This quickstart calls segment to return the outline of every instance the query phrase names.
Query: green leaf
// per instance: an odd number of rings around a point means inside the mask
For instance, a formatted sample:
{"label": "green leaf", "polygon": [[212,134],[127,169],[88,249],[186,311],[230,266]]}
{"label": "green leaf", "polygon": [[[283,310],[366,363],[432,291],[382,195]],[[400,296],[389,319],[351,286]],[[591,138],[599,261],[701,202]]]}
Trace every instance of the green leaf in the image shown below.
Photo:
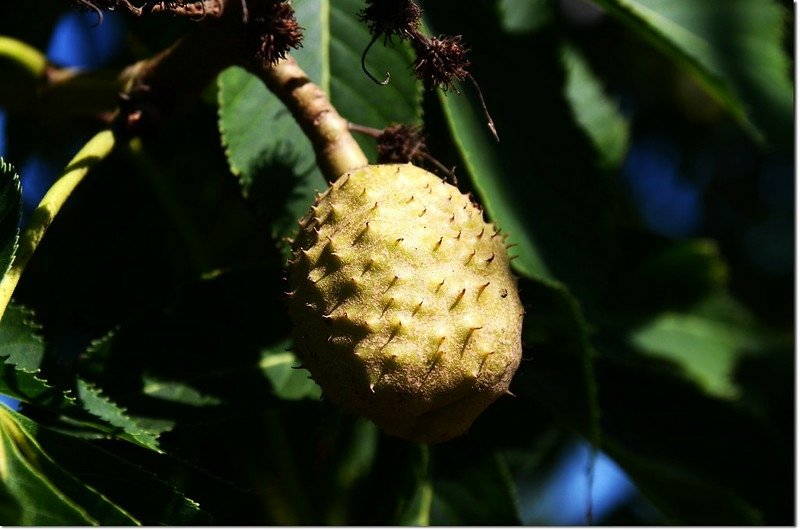
{"label": "green leaf", "polygon": [[[374,469],[380,435],[377,425],[364,418],[351,418],[338,411],[329,410],[321,413],[326,416],[333,416],[332,429],[326,429],[327,439],[316,443],[330,444],[328,464],[328,468],[323,471],[323,480],[316,479],[320,496],[326,506],[324,524],[332,526],[355,525],[362,523],[357,517],[363,517],[364,512],[374,507],[356,490],[362,486]],[[316,470],[321,466],[315,465]]]}
{"label": "green leaf", "polygon": [[[422,85],[414,78],[411,66],[414,56],[409,46],[397,43],[388,47],[381,46],[379,42],[371,48],[367,56],[366,67],[378,77],[387,70],[392,76],[387,86],[378,86],[360,70],[360,58],[371,37],[367,25],[359,20],[357,14],[365,7],[362,0],[327,0],[330,6],[329,47],[326,54],[330,61],[330,98],[336,109],[348,120],[358,124],[378,128],[382,128],[393,122],[413,124],[420,123],[422,116]],[[373,140],[357,136],[360,145],[370,159],[375,160],[377,151]]]}
{"label": "green leaf", "polygon": [[[593,363],[597,353],[590,341],[589,326],[584,319],[578,303],[561,287],[555,287],[538,282],[522,281],[520,287],[527,297],[538,302],[526,312],[523,331],[523,361],[512,383],[511,391],[522,399],[529,399],[551,410],[562,426],[580,432],[592,443],[598,444],[601,437],[600,428],[601,409],[598,399],[598,387],[595,379]],[[531,358],[535,359],[535,363],[524,362]]]}
{"label": "green leaf", "polygon": [[589,136],[599,155],[601,168],[615,168],[621,165],[627,152],[629,140],[629,125],[617,106],[604,92],[600,83],[581,54],[573,46],[566,45],[562,46],[562,58],[567,75],[565,94],[577,122]]}
{"label": "green leaf", "polygon": [[0,522],[4,525],[13,525],[17,526],[22,524],[22,508],[20,504],[15,498],[11,491],[7,488],[4,482],[0,481]]}
{"label": "green leaf", "polygon": [[[328,187],[317,167],[313,150],[308,140],[282,103],[254,76],[239,68],[231,68],[219,76],[219,126],[232,172],[239,177],[245,194],[254,200],[271,222],[275,237],[291,235],[296,228],[296,222],[308,209],[316,192]],[[394,75],[387,86],[376,86],[360,69],[360,55],[371,39],[366,25],[358,20],[357,14],[364,4],[358,0],[301,0],[294,3],[297,20],[304,29],[303,47],[292,54],[311,79],[327,93],[340,114],[354,123],[383,129],[391,122],[417,123],[421,116],[421,88],[410,74],[411,55],[407,47],[385,48],[379,45],[373,46],[368,57],[368,66],[379,73],[388,70]],[[376,151],[373,140],[358,138],[367,155],[374,158]]]}
{"label": "green leaf", "polygon": [[234,405],[243,411],[248,410],[252,402],[272,403],[276,401],[270,390],[270,383],[262,365],[269,353],[284,353],[290,323],[286,314],[274,309],[282,304],[284,286],[281,280],[281,265],[275,261],[264,264],[210,275],[203,279],[189,283],[143,310],[92,346],[81,358],[80,373],[137,418],[143,416],[157,418],[161,415],[186,414],[194,419],[224,405]]}
{"label": "green leaf", "polygon": [[429,445],[418,445],[413,448],[414,453],[408,469],[414,484],[409,496],[400,499],[397,508],[397,516],[394,524],[402,526],[426,526],[430,525],[431,509],[433,498],[433,485],[431,479],[431,451]]}
{"label": "green leaf", "polygon": [[709,481],[690,470],[682,469],[679,464],[665,464],[657,460],[639,457],[612,441],[608,441],[605,445],[609,454],[622,463],[628,474],[632,476],[644,494],[656,505],[666,512],[676,522],[690,522],[697,525],[705,524],[710,525],[755,525],[761,523],[761,515],[758,510],[727,488]]}
{"label": "green leaf", "polygon": [[511,187],[507,186],[502,165],[495,150],[486,146],[491,145],[489,137],[485,130],[485,124],[479,118],[471,102],[464,97],[438,92],[455,141],[468,171],[485,208],[503,231],[510,234],[508,243],[518,245],[515,254],[518,258],[513,264],[516,270],[529,277],[550,280],[555,279],[540,253],[533,234],[525,230],[525,221],[520,215],[516,215],[514,204],[514,194]]}
{"label": "green leaf", "polygon": [[51,407],[67,406],[75,402],[73,397],[48,384],[41,374],[40,366],[44,357],[45,347],[43,340],[38,334],[39,326],[34,323],[32,312],[20,306],[9,305],[0,322],[0,357],[3,361],[0,365],[0,393],[28,403]]}
{"label": "green leaf", "polygon": [[553,13],[550,0],[499,0],[497,4],[501,24],[505,31],[511,34],[519,34],[532,33],[551,23],[553,19]]}
{"label": "green leaf", "polygon": [[[576,310],[565,299],[532,282],[521,282],[521,288],[530,300],[537,300],[525,317],[523,361],[510,389],[523,402],[546,407],[564,428],[575,430],[591,440],[600,432],[600,447],[609,453],[659,509],[674,522],[706,524],[750,524],[756,511],[765,516],[764,520],[779,524],[790,513],[786,497],[761,491],[756,484],[775,483],[787,488],[791,480],[788,462],[792,453],[767,425],[729,400],[715,399],[662,361],[636,354],[628,344],[620,344],[603,334],[593,338],[601,354],[596,354],[588,344],[589,337],[579,318],[569,315]],[[586,361],[592,361],[593,380],[586,377]],[[587,351],[593,354],[591,360],[581,356]]]}
{"label": "green leaf", "polygon": [[121,508],[62,468],[43,450],[34,437],[19,420],[19,416],[0,406],[0,432],[2,447],[0,451],[0,476],[8,494],[17,501],[21,509],[16,524],[27,525],[85,525],[89,524],[124,525],[138,524],[137,520]]}
{"label": "green leaf", "polygon": [[2,344],[2,353],[6,358],[6,362],[27,373],[37,373],[43,360],[45,347],[43,340],[38,334],[40,326],[34,322],[33,312],[21,306],[11,305],[4,316],[0,328],[0,344]]}
{"label": "green leaf", "polygon": [[295,121],[276,97],[270,93],[259,79],[240,68],[234,67],[223,72],[219,78],[220,128],[231,170],[239,179],[245,196],[253,200],[272,227],[272,236],[276,239],[293,232],[296,220],[304,214],[312,202],[314,194],[327,186],[316,164],[313,149]]}
{"label": "green leaf", "polygon": [[728,283],[729,271],[717,245],[714,241],[705,239],[694,239],[669,242],[647,252],[647,257],[628,278],[628,282],[623,288],[631,294],[617,296],[625,300],[625,304],[636,317],[652,312],[651,308],[660,309],[684,309],[696,303],[701,299],[726,288]]}
{"label": "green leaf", "polygon": [[[559,42],[551,32],[543,32],[507,46],[501,35],[488,34],[483,41],[482,55],[486,57],[504,57],[504,61],[484,62],[482,72],[475,72],[501,138],[500,144],[492,140],[478,102],[466,96],[471,92],[465,88],[465,95],[439,92],[439,98],[451,134],[472,184],[489,216],[508,236],[507,242],[515,246],[510,252],[519,257],[512,262],[514,269],[525,276],[555,285],[562,282],[583,301],[605,281],[610,268],[615,232],[615,195],[610,176],[598,169],[594,148],[578,123],[563,92],[567,81]],[[525,97],[510,105],[493,104],[507,91],[507,71],[502,70],[506,64],[525,64],[525,68],[537,72],[537,82],[526,86]],[[469,15],[479,18],[491,16],[475,7]]]}
{"label": "green leaf", "polygon": [[498,452],[475,455],[474,451],[461,454],[461,458],[454,458],[453,450],[449,448],[436,452],[433,486],[434,493],[431,510],[431,524],[439,526],[444,525],[479,525],[504,526],[521,524],[516,487],[512,479],[505,457]]}
{"label": "green leaf", "polygon": [[[133,524],[156,525],[206,524],[210,521],[194,501],[188,499],[173,487],[149,472],[118,457],[95,445],[44,427],[24,416],[5,410],[3,420],[4,435],[15,431],[15,440],[21,452],[28,451],[28,456],[33,456],[31,468],[39,471],[39,475],[59,489],[51,491],[68,500],[92,524]],[[32,510],[48,504],[35,497],[28,507]],[[65,519],[49,524],[87,524],[87,521],[71,523]]]}
{"label": "green leaf", "polygon": [[321,388],[312,380],[309,372],[301,367],[298,359],[293,352],[287,351],[288,341],[281,350],[281,347],[264,351],[260,366],[272,385],[273,392],[281,399],[290,400],[308,399],[317,400],[321,397]]}
{"label": "green leaf", "polygon": [[114,435],[158,451],[156,435],[145,430],[131,418],[127,417],[119,406],[102,396],[99,389],[82,380],[77,380],[77,399],[69,392],[50,385],[43,376],[40,368],[45,355],[45,345],[38,333],[39,328],[32,319],[33,313],[22,307],[11,305],[7,309],[0,324],[0,358],[5,357],[5,362],[0,365],[0,393],[62,414],[104,435]]}
{"label": "green leaf", "polygon": [[21,219],[22,208],[21,189],[19,177],[12,166],[0,158],[0,279],[7,272],[11,265],[17,248],[19,237],[19,226]]}
{"label": "green leaf", "polygon": [[717,295],[708,298],[687,312],[664,312],[643,326],[631,332],[630,341],[641,353],[675,362],[683,369],[689,378],[695,381],[710,394],[725,398],[738,397],[738,390],[733,381],[735,365],[743,355],[756,353],[765,350],[770,343],[751,317],[735,300],[723,295]]}
{"label": "green leaf", "polygon": [[[318,514],[308,494],[305,474],[298,471],[298,466],[314,467],[315,460],[302,459],[299,452],[318,443],[317,431],[323,404],[315,399],[281,400],[275,393],[262,363],[273,353],[283,353],[291,325],[283,308],[285,286],[281,279],[281,265],[276,261],[218,274],[188,284],[141,311],[81,357],[80,373],[116,402],[142,427],[170,430],[159,438],[159,447],[173,457],[193,464],[176,472],[183,484],[192,485],[188,492],[221,521],[252,524],[265,520],[276,523],[314,523]],[[215,456],[198,460],[198,450]],[[267,506],[259,492],[270,490]],[[282,391],[295,393],[295,387],[289,383]]]}
{"label": "green leaf", "polygon": [[599,356],[595,364],[603,416],[603,448],[628,474],[653,503],[673,522],[696,525],[788,524],[794,517],[794,498],[774,493],[792,488],[793,441],[782,439],[761,419],[736,403],[711,397],[696,385],[650,359],[639,357]]}
{"label": "green leaf", "polygon": [[166,381],[155,378],[145,376],[142,378],[144,386],[142,390],[143,394],[157,398],[165,401],[200,407],[221,405],[222,401],[216,397],[203,394],[185,383],[177,381]]}
{"label": "green leaf", "polygon": [[118,432],[117,436],[126,439],[150,449],[160,452],[158,441],[158,434],[147,430],[134,419],[130,417],[124,409],[103,395],[101,390],[96,386],[78,378],[77,385],[78,399],[85,410],[109,424]]}
{"label": "green leaf", "polygon": [[688,69],[701,83],[741,121],[745,128],[759,138],[764,134],[771,143],[787,144],[792,130],[793,89],[790,79],[790,62],[783,50],[783,37],[788,28],[786,10],[773,0],[700,0],[690,1],[636,0],[594,0],[600,5]]}

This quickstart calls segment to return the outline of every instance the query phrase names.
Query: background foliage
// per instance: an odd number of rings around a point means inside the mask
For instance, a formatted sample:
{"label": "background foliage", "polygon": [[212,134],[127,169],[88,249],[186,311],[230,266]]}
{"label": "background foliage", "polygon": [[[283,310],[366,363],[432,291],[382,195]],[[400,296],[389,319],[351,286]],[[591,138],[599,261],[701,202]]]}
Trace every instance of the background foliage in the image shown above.
{"label": "background foliage", "polygon": [[[410,74],[411,50],[376,46],[367,57],[372,72],[392,71],[388,87],[377,87],[359,70],[359,57],[370,36],[358,19],[359,0],[294,0],[306,40],[295,56],[344,117],[363,125],[382,128],[395,121],[425,125],[433,155],[457,172],[462,189],[476,192],[490,217],[511,235],[526,315],[523,362],[507,396],[493,405],[464,437],[431,448],[399,441],[327,404],[292,354],[281,280],[285,241],[317,191],[325,186],[309,143],[282,105],[257,79],[238,67],[223,72],[199,103],[149,136],[122,146],[98,165],[67,204],[28,266],[0,327],[0,393],[22,402],[17,411],[0,408],[0,523],[5,524],[580,524],[593,506],[596,522],[619,524],[794,524],[793,115],[792,3],[773,0],[513,0],[424,2],[426,30],[462,35],[471,48],[472,67],[500,132],[499,145],[490,138],[472,91],[425,94]],[[72,100],[38,102],[29,80],[14,62],[0,54],[0,155],[0,269],[6,271],[17,244],[17,233],[53,176],[100,126]],[[0,33],[47,51],[53,62],[69,62],[52,28],[73,24],[84,50],[80,67],[116,71],[165,47],[197,22],[151,17],[135,21],[109,15],[98,29],[56,0],[39,0],[35,14],[8,1],[0,5]],[[595,480],[592,503],[585,481],[558,486],[553,479],[579,439],[598,449],[580,453],[579,477]],[[601,468],[615,464],[635,486],[622,499],[604,504]],[[579,503],[578,520],[564,520],[545,505],[549,497],[561,506]],[[357,138],[372,161],[376,155],[372,139]]]}

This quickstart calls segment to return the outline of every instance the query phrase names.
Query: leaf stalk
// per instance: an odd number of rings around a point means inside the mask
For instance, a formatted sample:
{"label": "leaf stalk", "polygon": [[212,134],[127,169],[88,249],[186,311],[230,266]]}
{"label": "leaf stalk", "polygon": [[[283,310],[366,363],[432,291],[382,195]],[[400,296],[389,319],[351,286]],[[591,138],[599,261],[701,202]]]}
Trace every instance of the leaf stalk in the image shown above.
{"label": "leaf stalk", "polygon": [[83,180],[91,169],[111,153],[115,145],[115,137],[111,131],[105,130],[94,136],[75,156],[68,164],[59,178],[54,182],[32,214],[27,226],[21,235],[19,247],[10,268],[0,282],[0,320],[11,300],[12,296],[24,270],[52,222],[72,193]]}

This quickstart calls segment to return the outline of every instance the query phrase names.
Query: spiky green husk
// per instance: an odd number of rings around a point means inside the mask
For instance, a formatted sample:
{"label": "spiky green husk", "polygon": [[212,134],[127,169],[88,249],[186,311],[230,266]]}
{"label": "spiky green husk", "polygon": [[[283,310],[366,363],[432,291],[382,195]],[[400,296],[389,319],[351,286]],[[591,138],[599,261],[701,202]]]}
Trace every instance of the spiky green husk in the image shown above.
{"label": "spiky green husk", "polygon": [[464,433],[485,408],[506,391],[520,361],[523,310],[510,268],[506,245],[494,226],[484,221],[481,210],[455,188],[428,172],[409,164],[369,166],[346,173],[321,195],[301,222],[301,231],[294,243],[294,254],[289,264],[290,308],[297,351],[327,397],[350,411],[368,417],[388,433],[417,442],[440,442]]}

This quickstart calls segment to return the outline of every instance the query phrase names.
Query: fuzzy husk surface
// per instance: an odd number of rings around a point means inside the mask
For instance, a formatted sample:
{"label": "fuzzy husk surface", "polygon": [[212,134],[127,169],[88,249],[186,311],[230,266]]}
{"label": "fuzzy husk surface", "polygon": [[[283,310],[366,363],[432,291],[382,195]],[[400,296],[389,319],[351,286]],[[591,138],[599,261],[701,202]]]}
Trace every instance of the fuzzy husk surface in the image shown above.
{"label": "fuzzy husk surface", "polygon": [[289,309],[294,325],[294,339],[298,353],[327,398],[351,412],[365,416],[392,435],[424,444],[444,441],[464,433],[480,413],[507,390],[520,361],[523,311],[503,237],[493,225],[484,221],[482,211],[468,197],[433,174],[409,164],[368,166],[344,173],[315,203],[302,221],[287,271],[290,288]]}

